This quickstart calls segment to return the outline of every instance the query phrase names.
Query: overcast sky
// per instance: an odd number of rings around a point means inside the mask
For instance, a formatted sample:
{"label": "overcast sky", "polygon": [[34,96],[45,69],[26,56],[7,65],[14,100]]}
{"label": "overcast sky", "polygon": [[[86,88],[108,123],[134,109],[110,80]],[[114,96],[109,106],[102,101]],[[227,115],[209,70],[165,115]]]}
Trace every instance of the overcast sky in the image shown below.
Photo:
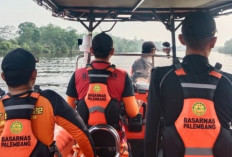
{"label": "overcast sky", "polygon": [[[9,25],[17,27],[20,23],[27,22],[32,22],[39,26],[44,26],[50,23],[61,27],[66,28],[70,26],[74,28],[79,32],[87,32],[84,27],[76,22],[67,21],[62,19],[53,17],[51,14],[51,12],[42,7],[38,6],[33,0],[0,0],[0,27],[4,26]],[[171,37],[170,32],[166,30],[164,26],[159,22],[136,22],[131,23],[117,23],[113,30],[110,33],[116,36],[124,37],[130,39],[136,38],[140,39],[156,41],[170,41]],[[218,39],[217,46],[223,46],[224,42],[232,38],[232,15],[224,16],[216,19],[218,34],[217,32]],[[99,32],[102,30],[107,30],[113,25],[108,23],[106,24],[102,23],[95,31]],[[176,33],[179,34],[179,29]],[[177,42],[178,46],[180,44]]]}

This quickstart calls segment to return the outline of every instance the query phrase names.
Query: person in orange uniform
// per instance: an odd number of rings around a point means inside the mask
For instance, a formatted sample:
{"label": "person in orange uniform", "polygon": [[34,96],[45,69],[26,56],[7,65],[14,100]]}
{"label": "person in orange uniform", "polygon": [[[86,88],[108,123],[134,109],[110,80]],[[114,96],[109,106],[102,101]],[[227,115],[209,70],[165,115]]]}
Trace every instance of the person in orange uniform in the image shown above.
{"label": "person in orange uniform", "polygon": [[1,73],[3,79],[7,84],[9,93],[8,93],[0,100],[0,133],[1,137],[0,142],[0,156],[7,156],[11,157],[16,156],[21,157],[30,156],[47,157],[55,155],[61,156],[57,150],[54,140],[54,130],[56,124],[64,128],[73,138],[78,144],[86,157],[95,157],[95,152],[93,148],[93,143],[86,126],[77,112],[71,108],[63,98],[55,92],[51,90],[40,90],[37,85],[34,91],[33,88],[37,75],[37,71],[35,68],[36,60],[32,54],[24,49],[18,48],[6,54],[2,61],[1,67],[3,72]]}
{"label": "person in orange uniform", "polygon": [[[94,60],[85,68],[77,69],[73,74],[68,85],[67,91],[66,93],[68,97],[67,100],[70,105],[74,108],[77,108],[77,110],[82,117],[86,124],[91,126],[98,123],[108,124],[112,126],[117,130],[121,130],[121,126],[119,120],[119,102],[123,102],[126,112],[129,117],[136,117],[139,111],[138,105],[135,98],[131,79],[126,71],[117,68],[109,62],[110,58],[114,54],[113,41],[111,37],[105,33],[100,33],[93,38],[92,43],[91,52],[95,56],[95,60]],[[95,104],[100,104],[97,106],[93,104]],[[125,140],[124,142],[121,144],[125,144]]]}
{"label": "person in orange uniform", "polygon": [[148,107],[146,121],[145,144],[145,157],[158,157],[160,146],[164,157],[232,157],[232,151],[231,147],[232,143],[232,129],[231,124],[232,114],[232,75],[220,70],[221,66],[219,63],[214,66],[210,66],[208,59],[212,48],[214,48],[217,38],[215,37],[216,29],[216,24],[212,16],[207,12],[192,12],[182,21],[182,34],[179,35],[179,39],[182,44],[186,46],[186,54],[181,64],[177,59],[173,66],[160,67],[153,69],[151,76],[151,80],[148,99]]}

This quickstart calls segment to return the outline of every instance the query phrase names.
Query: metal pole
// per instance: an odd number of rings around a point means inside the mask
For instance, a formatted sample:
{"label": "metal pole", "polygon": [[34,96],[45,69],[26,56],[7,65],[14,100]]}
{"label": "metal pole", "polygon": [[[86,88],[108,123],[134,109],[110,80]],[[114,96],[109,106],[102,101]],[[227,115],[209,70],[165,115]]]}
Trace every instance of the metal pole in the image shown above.
{"label": "metal pole", "polygon": [[[90,18],[89,25],[89,31],[88,29],[89,33],[89,36],[91,36],[91,40],[92,38],[93,24],[93,20],[92,16]],[[88,53],[87,62],[88,63],[90,63],[91,59],[91,53]],[[92,14],[93,13],[91,9],[91,14],[91,16]],[[92,43],[92,39],[91,41]],[[90,44],[91,46],[91,43]]]}
{"label": "metal pole", "polygon": [[170,18],[171,26],[170,30],[171,32],[172,42],[172,46],[173,60],[173,64],[174,62],[175,57],[176,59],[176,47],[175,32],[175,25],[174,12],[172,12],[172,14]]}

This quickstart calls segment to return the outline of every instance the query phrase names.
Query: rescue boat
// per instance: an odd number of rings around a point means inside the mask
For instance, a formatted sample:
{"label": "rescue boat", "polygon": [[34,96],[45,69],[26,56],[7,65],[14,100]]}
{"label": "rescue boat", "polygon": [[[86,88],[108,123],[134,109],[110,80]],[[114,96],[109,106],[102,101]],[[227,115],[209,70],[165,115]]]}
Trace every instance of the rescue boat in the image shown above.
{"label": "rescue boat", "polygon": [[[172,40],[172,56],[173,60],[177,58],[176,51],[175,33],[181,25],[181,22],[189,12],[200,11],[208,11],[215,17],[230,14],[232,13],[232,0],[190,0],[186,1],[180,0],[109,0],[103,0],[99,1],[95,0],[34,0],[38,5],[44,7],[52,12],[52,16],[63,18],[63,19],[81,23],[86,29],[88,31],[88,35],[84,36],[84,43],[80,45],[80,49],[84,54],[77,57],[77,64],[76,68],[78,68],[78,62],[80,58],[84,57],[85,64],[89,63],[91,58],[89,51],[93,31],[103,22],[112,22],[112,27],[108,30],[103,31],[108,32],[112,30],[115,25],[119,22],[135,22],[139,21],[144,22],[151,22],[160,21],[165,25],[166,29],[170,31],[170,36]],[[145,126],[145,117],[144,117],[142,129],[136,132],[130,131],[130,126],[126,126],[126,136],[131,146],[132,156],[135,157],[143,157],[143,145]],[[140,111],[142,115],[145,116],[147,89],[143,90],[139,90],[135,92],[136,98],[144,101],[144,107]],[[68,145],[63,154],[63,156],[69,156],[72,145]],[[123,57],[132,56],[140,56],[140,54],[132,54],[125,53],[121,54],[114,54]],[[92,129],[91,131],[98,129],[106,129],[113,132],[109,127],[96,126],[98,127]],[[158,55],[151,55],[151,57],[167,57],[167,55]]]}

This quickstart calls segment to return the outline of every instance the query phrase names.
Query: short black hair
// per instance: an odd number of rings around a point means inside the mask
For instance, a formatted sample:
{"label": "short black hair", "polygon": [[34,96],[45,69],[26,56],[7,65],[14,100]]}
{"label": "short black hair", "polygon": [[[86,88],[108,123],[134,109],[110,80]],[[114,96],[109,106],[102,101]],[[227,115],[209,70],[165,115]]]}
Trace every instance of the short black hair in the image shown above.
{"label": "short black hair", "polygon": [[186,16],[182,23],[182,27],[181,32],[182,30],[183,37],[186,43],[186,45],[192,48],[196,49],[200,49],[204,48],[205,44],[215,35],[216,31],[216,24],[214,19],[208,12],[204,12],[198,11],[200,12],[193,12]]}
{"label": "short black hair", "polygon": [[142,53],[150,53],[153,49],[157,49],[156,48],[155,44],[151,41],[147,41],[143,43],[142,46]]}
{"label": "short black hair", "polygon": [[171,46],[169,42],[163,42],[162,45],[162,47],[166,48],[170,48],[170,46]]}
{"label": "short black hair", "polygon": [[1,68],[4,74],[7,85],[11,87],[16,87],[29,83],[30,77],[32,73],[35,69],[36,61],[35,57],[29,52],[21,48],[18,48],[14,50],[7,53],[5,57],[4,57],[2,61]]}
{"label": "short black hair", "polygon": [[105,33],[103,32],[99,34],[94,37],[92,41],[92,45],[93,53],[96,58],[107,58],[109,56],[110,52],[113,47],[113,42],[112,38],[108,35]]}

